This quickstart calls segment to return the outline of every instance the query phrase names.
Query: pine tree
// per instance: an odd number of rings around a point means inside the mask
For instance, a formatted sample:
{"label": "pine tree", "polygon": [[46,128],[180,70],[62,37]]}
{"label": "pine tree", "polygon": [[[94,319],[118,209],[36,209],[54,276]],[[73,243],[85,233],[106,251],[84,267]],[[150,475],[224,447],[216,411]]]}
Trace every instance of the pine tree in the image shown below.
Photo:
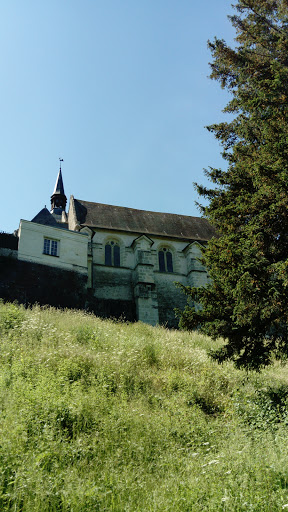
{"label": "pine tree", "polygon": [[[220,236],[210,241],[203,255],[203,262],[207,266],[211,279],[210,284],[205,288],[186,288],[185,292],[190,297],[190,304],[181,315],[180,324],[185,329],[199,328],[214,338],[224,337],[226,344],[212,355],[220,361],[231,359],[239,366],[257,369],[269,363],[274,354],[282,357],[288,353],[288,107],[288,0],[238,0],[234,15],[229,18],[236,30],[235,47],[231,48],[222,39],[207,43],[212,53],[211,78],[216,80],[231,93],[231,100],[223,111],[234,115],[232,121],[219,123],[208,127],[222,145],[222,155],[227,162],[227,170],[212,168],[204,171],[213,184],[210,189],[197,185],[198,192],[209,200],[203,212]],[[200,303],[202,308],[194,308],[193,303]]]}

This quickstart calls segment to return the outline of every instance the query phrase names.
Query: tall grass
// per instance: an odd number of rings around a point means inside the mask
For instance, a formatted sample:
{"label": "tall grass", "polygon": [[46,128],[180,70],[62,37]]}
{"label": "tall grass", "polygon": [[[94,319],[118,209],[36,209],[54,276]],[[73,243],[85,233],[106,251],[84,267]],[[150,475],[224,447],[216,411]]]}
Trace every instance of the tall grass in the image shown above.
{"label": "tall grass", "polygon": [[104,321],[86,313],[35,307],[26,310],[16,304],[0,304],[0,510],[18,512],[160,511],[248,511],[270,512],[288,509],[288,408],[288,366],[277,363],[259,375],[237,370],[229,364],[218,365],[206,355],[212,343],[207,337],[143,325]]}

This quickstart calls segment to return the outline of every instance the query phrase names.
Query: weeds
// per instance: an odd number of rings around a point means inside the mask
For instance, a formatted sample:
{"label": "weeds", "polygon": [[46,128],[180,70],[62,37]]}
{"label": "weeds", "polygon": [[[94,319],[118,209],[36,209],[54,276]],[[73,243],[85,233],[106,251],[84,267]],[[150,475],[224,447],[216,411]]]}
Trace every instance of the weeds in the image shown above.
{"label": "weeds", "polygon": [[226,363],[219,366],[206,355],[212,342],[206,337],[138,324],[104,321],[82,312],[35,307],[26,310],[17,305],[0,303],[0,511],[19,512],[146,511],[150,512],[245,511],[273,512],[288,508],[288,463],[287,429],[288,367],[278,363],[261,374],[247,374]]}

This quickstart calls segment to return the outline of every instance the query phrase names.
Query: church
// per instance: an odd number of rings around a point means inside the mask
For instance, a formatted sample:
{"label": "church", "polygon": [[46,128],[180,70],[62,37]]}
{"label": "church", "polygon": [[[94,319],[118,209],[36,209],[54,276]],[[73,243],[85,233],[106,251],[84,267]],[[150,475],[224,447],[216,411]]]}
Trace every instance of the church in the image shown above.
{"label": "church", "polygon": [[154,325],[160,324],[169,327],[177,327],[174,308],[185,308],[186,296],[175,286],[176,282],[191,286],[201,286],[207,283],[207,272],[199,260],[202,248],[216,233],[205,218],[139,210],[135,209],[85,201],[71,196],[67,214],[66,209],[67,199],[65,195],[60,161],[60,168],[51,200],[51,211],[44,207],[31,221],[21,220],[19,229],[18,258],[20,260],[75,273],[84,277],[87,295],[95,313],[102,316],[121,317],[130,320],[137,320]]}

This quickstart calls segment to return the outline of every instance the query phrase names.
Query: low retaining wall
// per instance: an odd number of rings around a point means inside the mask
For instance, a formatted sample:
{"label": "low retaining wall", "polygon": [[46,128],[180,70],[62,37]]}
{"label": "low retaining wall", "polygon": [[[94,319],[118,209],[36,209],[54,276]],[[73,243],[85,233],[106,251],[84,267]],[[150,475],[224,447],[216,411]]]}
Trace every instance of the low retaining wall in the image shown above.
{"label": "low retaining wall", "polygon": [[136,315],[135,306],[133,301],[118,300],[105,300],[95,298],[92,291],[87,289],[87,277],[76,272],[64,270],[33,263],[17,260],[14,256],[4,255],[0,249],[0,297],[5,301],[13,302],[15,300],[27,306],[36,303],[43,305],[50,305],[56,307],[67,308],[84,309],[90,311],[103,318],[111,317],[116,318],[122,318],[131,321],[136,321]]}

